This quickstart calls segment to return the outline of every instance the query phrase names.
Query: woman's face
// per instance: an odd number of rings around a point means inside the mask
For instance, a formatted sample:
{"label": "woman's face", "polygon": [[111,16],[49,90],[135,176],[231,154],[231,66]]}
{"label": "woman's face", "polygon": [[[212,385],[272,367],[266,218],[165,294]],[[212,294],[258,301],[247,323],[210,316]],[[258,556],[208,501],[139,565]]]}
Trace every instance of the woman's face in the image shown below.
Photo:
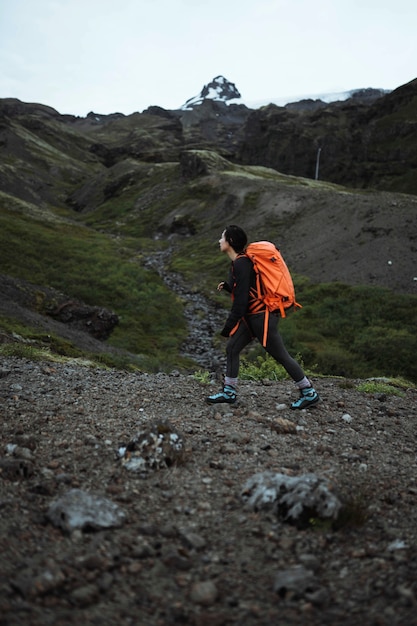
{"label": "woman's face", "polygon": [[224,230],[219,241],[220,250],[223,252],[227,252],[228,249],[230,244],[226,241],[225,236],[225,231]]}

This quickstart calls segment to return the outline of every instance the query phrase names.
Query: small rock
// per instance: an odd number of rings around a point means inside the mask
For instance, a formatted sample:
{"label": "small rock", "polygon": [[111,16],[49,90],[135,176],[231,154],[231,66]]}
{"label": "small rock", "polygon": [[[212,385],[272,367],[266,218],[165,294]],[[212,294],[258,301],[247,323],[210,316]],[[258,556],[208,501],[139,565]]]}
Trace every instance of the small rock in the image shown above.
{"label": "small rock", "polygon": [[276,575],[273,587],[274,592],[279,594],[280,596],[285,597],[288,592],[292,592],[299,596],[303,595],[308,590],[312,590],[314,579],[314,573],[300,565],[297,565],[280,572]]}
{"label": "small rock", "polygon": [[201,550],[206,546],[206,542],[205,538],[200,535],[193,532],[190,532],[186,530],[181,530],[180,535],[182,540],[187,547],[197,550]]}
{"label": "small rock", "polygon": [[284,434],[297,434],[297,427],[295,423],[289,420],[282,418],[276,418],[271,424],[271,429],[279,433]]}
{"label": "small rock", "polygon": [[126,518],[125,514],[118,506],[107,499],[97,496],[92,495],[79,489],[72,489],[63,496],[50,505],[47,516],[54,525],[67,531],[71,531],[75,529],[95,529],[117,527],[121,526],[124,522]]}
{"label": "small rock", "polygon": [[218,596],[218,591],[216,585],[211,581],[202,581],[194,583],[191,589],[190,594],[190,598],[194,603],[199,604],[205,606],[209,606],[215,603]]}
{"label": "small rock", "polygon": [[341,506],[341,502],[333,490],[333,485],[328,479],[312,473],[295,476],[288,476],[284,474],[268,471],[257,473],[247,480],[241,492],[241,496],[247,507],[251,508],[256,511],[264,509],[270,509],[279,516],[282,516],[284,520],[301,526],[307,523],[311,517],[317,517],[321,519],[337,519]]}
{"label": "small rock", "polygon": [[97,586],[93,584],[91,584],[79,588],[73,591],[71,595],[71,598],[74,603],[79,606],[87,606],[96,602],[99,596],[99,590]]}

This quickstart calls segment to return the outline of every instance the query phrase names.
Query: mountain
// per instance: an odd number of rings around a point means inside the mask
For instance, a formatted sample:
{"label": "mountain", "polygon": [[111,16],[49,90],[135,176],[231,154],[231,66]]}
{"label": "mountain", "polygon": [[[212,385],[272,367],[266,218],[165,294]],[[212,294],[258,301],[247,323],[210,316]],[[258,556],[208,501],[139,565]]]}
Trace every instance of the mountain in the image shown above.
{"label": "mountain", "polygon": [[[387,356],[386,345],[389,336],[397,361],[390,355],[390,367],[400,373],[412,360],[404,353],[414,345],[407,326],[416,320],[405,298],[414,298],[417,281],[415,263],[417,232],[416,120],[417,80],[368,103],[352,98],[314,110],[269,106],[256,110],[234,102],[207,98],[186,110],[169,111],[156,106],[130,116],[90,114],[85,118],[63,115],[48,106],[11,99],[0,100],[0,310],[5,341],[23,333],[10,320],[40,329],[36,341],[54,343],[55,349],[104,351],[125,350],[153,369],[178,366],[191,358],[205,367],[220,356],[212,339],[228,304],[211,289],[224,272],[225,261],[217,252],[217,239],[227,223],[242,223],[251,238],[270,238],[280,246],[301,288],[301,303],[308,302],[307,312],[288,322],[293,348],[304,353],[305,362],[332,368],[331,372],[352,372],[364,353]],[[317,328],[325,326],[317,337],[303,326],[326,291],[328,301],[343,301],[343,319],[351,319],[350,302],[357,302],[355,321],[340,337],[328,337],[344,325],[341,321],[328,320],[326,307],[313,324]],[[83,340],[86,327],[108,338],[93,344]],[[393,310],[392,322],[377,317]],[[361,335],[373,331],[379,325],[372,339]],[[319,176],[315,176],[320,147]]]}
{"label": "mountain", "polygon": [[204,86],[198,95],[189,99],[182,105],[181,110],[190,110],[194,107],[202,104],[206,100],[212,100],[218,102],[222,102],[227,104],[236,103],[241,100],[241,95],[235,85],[222,76],[216,76],[211,82]]}
{"label": "mountain", "polygon": [[211,82],[204,86],[198,95],[187,100],[180,108],[182,111],[189,111],[209,100],[229,104],[238,104],[243,105],[251,109],[257,109],[270,104],[273,104],[291,109],[301,110],[306,109],[310,110],[324,107],[328,104],[334,102],[341,102],[351,99],[366,104],[370,104],[391,91],[382,89],[368,88],[353,89],[348,91],[342,92],[325,93],[316,95],[307,95],[296,99],[289,97],[277,97],[255,101],[245,101],[236,87],[236,85],[221,75],[214,78]]}

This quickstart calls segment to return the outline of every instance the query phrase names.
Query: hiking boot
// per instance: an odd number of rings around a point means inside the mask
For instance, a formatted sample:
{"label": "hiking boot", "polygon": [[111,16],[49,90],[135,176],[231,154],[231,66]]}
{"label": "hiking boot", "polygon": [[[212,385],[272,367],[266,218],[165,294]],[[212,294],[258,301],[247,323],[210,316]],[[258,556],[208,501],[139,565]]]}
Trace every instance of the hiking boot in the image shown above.
{"label": "hiking boot", "polygon": [[206,398],[206,402],[210,404],[225,403],[232,404],[236,402],[237,397],[235,388],[229,385],[225,385],[223,391],[219,393],[210,396]]}
{"label": "hiking boot", "polygon": [[319,402],[320,398],[318,394],[313,387],[308,387],[306,388],[300,389],[300,398],[291,404],[291,409],[303,409],[316,404]]}

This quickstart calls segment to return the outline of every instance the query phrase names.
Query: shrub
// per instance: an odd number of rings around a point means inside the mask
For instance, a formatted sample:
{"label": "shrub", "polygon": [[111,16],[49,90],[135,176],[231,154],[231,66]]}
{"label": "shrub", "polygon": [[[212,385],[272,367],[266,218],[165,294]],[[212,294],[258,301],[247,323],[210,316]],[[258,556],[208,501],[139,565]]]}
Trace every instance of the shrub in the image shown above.
{"label": "shrub", "polygon": [[269,380],[282,381],[289,377],[285,369],[270,356],[266,355],[267,356],[257,356],[255,361],[250,362],[247,358],[242,358],[241,362],[239,375],[242,380],[256,380],[254,381]]}
{"label": "shrub", "polygon": [[357,360],[354,355],[338,345],[325,347],[317,351],[316,357],[317,363],[317,368],[319,372],[325,375],[351,377],[358,374],[358,365]]}

